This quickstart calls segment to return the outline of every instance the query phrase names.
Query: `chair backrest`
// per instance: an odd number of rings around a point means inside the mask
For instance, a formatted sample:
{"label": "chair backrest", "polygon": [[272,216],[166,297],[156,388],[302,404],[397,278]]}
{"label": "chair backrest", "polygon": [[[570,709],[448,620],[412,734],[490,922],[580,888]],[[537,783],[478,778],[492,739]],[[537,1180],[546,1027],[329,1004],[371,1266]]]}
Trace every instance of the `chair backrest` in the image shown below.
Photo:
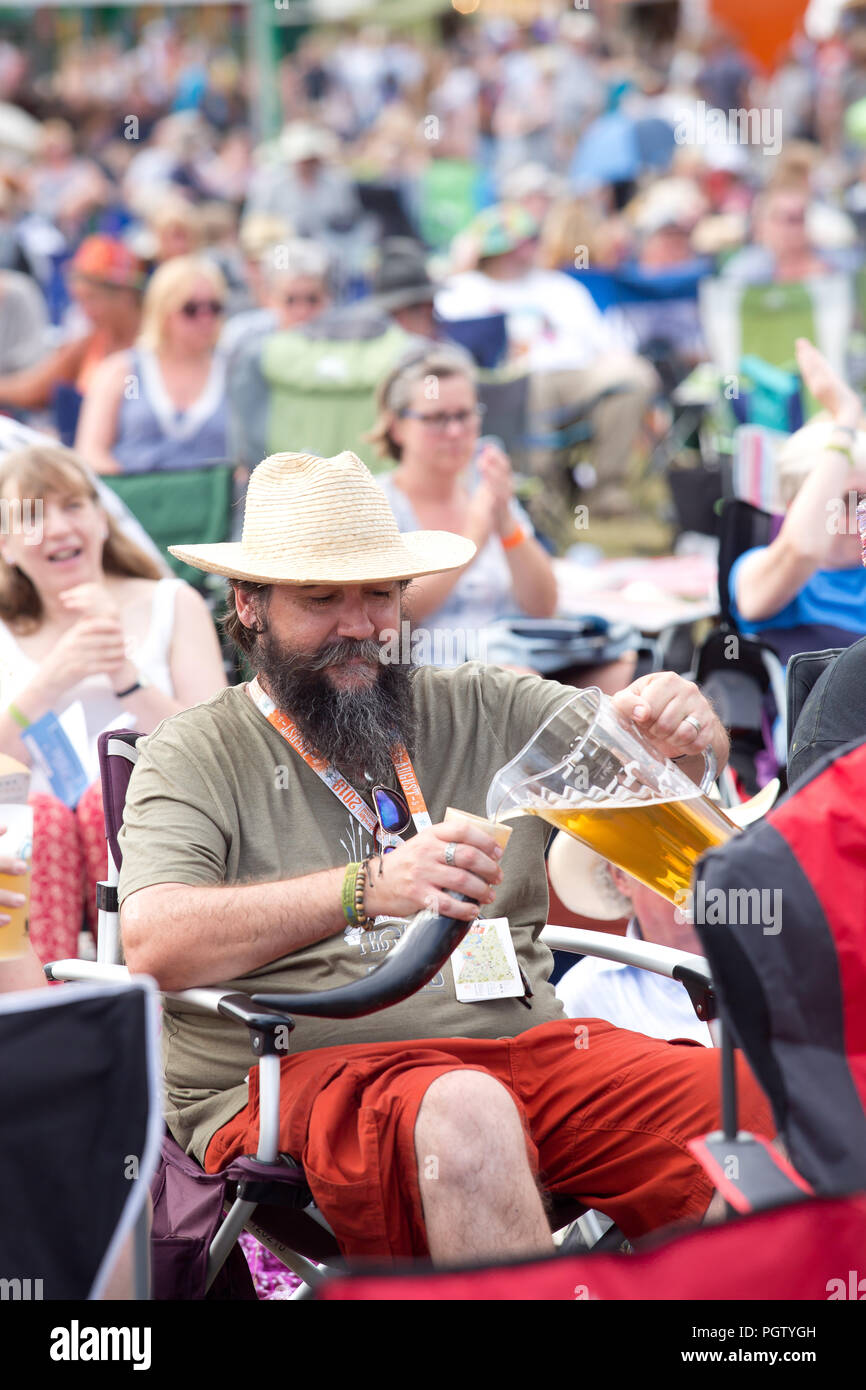
{"label": "chair backrest", "polygon": [[478,317],[456,320],[438,320],[442,330],[450,340],[458,344],[469,352],[479,367],[486,369],[494,369],[502,363],[507,353],[508,344],[506,316],[503,312]]}
{"label": "chair backrest", "polygon": [[[712,361],[723,374],[737,375],[740,356],[751,354],[777,366],[790,367],[795,363],[795,339],[801,335],[814,342],[840,373],[844,374],[846,350],[854,315],[854,288],[849,276],[842,274],[831,274],[801,283],[784,284],[744,285],[724,277],[708,277],[700,283],[699,298],[702,330]],[[807,414],[811,414],[815,407],[807,404]]]}
{"label": "chair backrest", "polygon": [[788,771],[790,784],[807,776],[818,761],[856,739],[866,736],[866,638],[845,647],[805,653],[791,658],[788,668],[789,744],[788,751]]}
{"label": "chair backrest", "polygon": [[266,449],[271,453],[290,446],[328,457],[351,448],[374,473],[392,465],[381,459],[365,436],[375,423],[375,387],[413,343],[413,338],[395,323],[374,336],[351,338],[321,338],[298,331],[273,334],[263,341],[260,357],[260,372],[265,383],[267,404]]}
{"label": "chair backrest", "polygon": [[218,543],[228,540],[231,534],[234,465],[227,460],[205,466],[176,471],[161,471],[133,474],[106,475],[104,480],[123,501],[161,551],[176,574],[199,589],[205,586],[205,574],[179,561],[168,553],[169,545]]}
{"label": "chair backrest", "polygon": [[789,660],[786,675],[787,718],[788,736],[788,752],[789,762],[795,741],[795,726],[807,699],[816,685],[819,679],[832,664],[843,649],[835,648],[817,652],[803,652],[794,654]]}
{"label": "chair backrest", "polygon": [[730,572],[735,560],[746,551],[754,547],[768,544],[773,537],[776,520],[772,515],[736,498],[728,498],[722,503],[718,565],[719,607],[722,618],[729,626],[737,626],[732,615],[729,593]]}
{"label": "chair backrest", "polygon": [[5,1126],[0,1153],[0,1266],[4,1275],[29,1286],[27,1290],[4,1291],[3,1297],[85,1300],[100,1297],[117,1255],[143,1211],[158,1156],[162,1128],[157,1003],[152,981],[142,978],[127,982],[37,990],[0,996],[0,1046],[5,1063],[0,1071],[0,1110],[15,1121]]}
{"label": "chair backrest", "polygon": [[133,730],[123,729],[109,731],[99,735],[97,742],[104,816],[109,854],[109,872],[115,885],[121,868],[122,858],[118,837],[122,824],[126,796],[132,772],[138,757],[137,742],[143,735]]}

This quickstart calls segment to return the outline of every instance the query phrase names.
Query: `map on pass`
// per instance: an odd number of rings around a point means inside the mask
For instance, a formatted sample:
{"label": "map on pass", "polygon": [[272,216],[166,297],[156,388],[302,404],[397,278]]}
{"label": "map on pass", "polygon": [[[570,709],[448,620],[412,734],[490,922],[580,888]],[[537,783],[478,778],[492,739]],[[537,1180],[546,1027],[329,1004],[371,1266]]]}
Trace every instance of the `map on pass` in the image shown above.
{"label": "map on pass", "polygon": [[465,958],[457,978],[458,984],[465,984],[511,980],[514,974],[495,930],[488,930],[488,924],[483,922],[475,925],[463,940],[462,949]]}

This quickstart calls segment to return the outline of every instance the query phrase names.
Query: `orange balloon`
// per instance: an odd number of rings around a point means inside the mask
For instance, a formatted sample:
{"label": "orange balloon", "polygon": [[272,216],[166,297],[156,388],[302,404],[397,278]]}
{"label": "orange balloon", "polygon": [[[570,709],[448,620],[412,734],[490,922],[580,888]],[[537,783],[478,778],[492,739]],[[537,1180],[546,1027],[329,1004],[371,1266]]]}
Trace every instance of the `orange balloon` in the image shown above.
{"label": "orange balloon", "polygon": [[710,9],[713,16],[739,43],[744,52],[752,57],[767,73],[772,71],[785,59],[787,47],[799,31],[810,0],[716,0],[710,0]]}

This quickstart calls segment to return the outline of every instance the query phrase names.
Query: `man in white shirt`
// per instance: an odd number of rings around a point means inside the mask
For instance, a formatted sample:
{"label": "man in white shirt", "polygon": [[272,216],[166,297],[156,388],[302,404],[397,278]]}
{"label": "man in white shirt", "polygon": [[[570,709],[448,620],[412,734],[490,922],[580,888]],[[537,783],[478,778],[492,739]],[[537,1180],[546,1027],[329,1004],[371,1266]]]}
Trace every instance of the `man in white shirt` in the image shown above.
{"label": "man in white shirt", "polygon": [[[652,365],[628,351],[609,326],[585,288],[564,272],[535,266],[539,229],[531,215],[518,205],[503,204],[483,210],[460,239],[478,266],[451,277],[436,297],[436,311],[444,319],[464,319],[505,313],[510,361],[524,365],[531,374],[529,408],[534,416],[587,401],[610,386],[619,390],[601,401],[589,413],[594,436],[587,450],[598,481],[580,497],[595,517],[621,514],[631,509],[624,485],[631,451],[646,408],[660,384]],[[574,541],[572,481],[560,453],[544,447],[530,450],[530,469],[546,481],[545,515],[537,518],[542,526],[563,542]]]}

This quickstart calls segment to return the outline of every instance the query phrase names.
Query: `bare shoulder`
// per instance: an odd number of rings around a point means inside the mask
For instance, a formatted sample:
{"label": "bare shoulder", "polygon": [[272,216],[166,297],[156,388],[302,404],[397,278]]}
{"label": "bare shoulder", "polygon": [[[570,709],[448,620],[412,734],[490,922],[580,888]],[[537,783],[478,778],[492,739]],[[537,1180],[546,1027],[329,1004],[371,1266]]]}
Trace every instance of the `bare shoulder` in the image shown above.
{"label": "bare shoulder", "polygon": [[94,367],[88,389],[96,388],[119,393],[123,388],[128,377],[132,373],[133,361],[133,356],[130,350],[126,349],[108,355]]}

